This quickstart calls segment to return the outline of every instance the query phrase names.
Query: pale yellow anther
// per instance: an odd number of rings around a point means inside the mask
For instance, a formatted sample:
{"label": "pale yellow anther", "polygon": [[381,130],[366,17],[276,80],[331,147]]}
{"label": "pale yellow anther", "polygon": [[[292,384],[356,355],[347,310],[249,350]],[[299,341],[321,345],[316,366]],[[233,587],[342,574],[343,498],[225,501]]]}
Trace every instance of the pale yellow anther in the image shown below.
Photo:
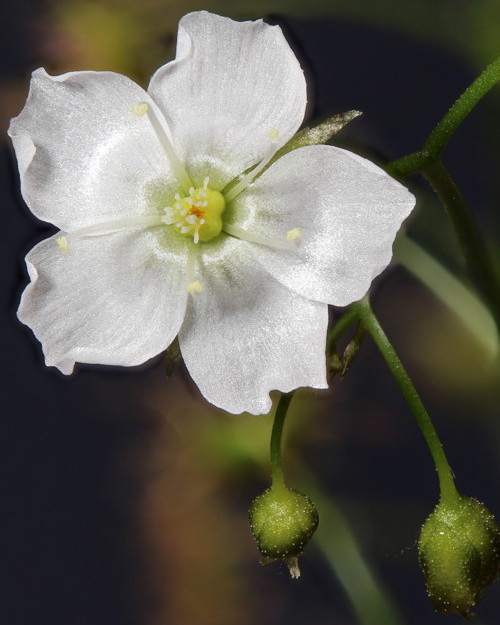
{"label": "pale yellow anther", "polygon": [[286,237],[287,241],[295,241],[301,237],[302,233],[300,228],[296,227],[287,232]]}
{"label": "pale yellow anther", "polygon": [[280,139],[281,135],[278,129],[274,128],[273,128],[267,133],[270,138],[271,138],[273,142],[277,142]]}
{"label": "pale yellow anther", "polygon": [[134,104],[131,108],[131,112],[135,115],[141,117],[145,115],[147,113],[148,109],[148,104],[144,102],[139,102]]}
{"label": "pale yellow anther", "polygon": [[56,237],[56,242],[58,249],[62,251],[67,252],[69,248],[67,239],[65,236],[61,236],[57,238]]}
{"label": "pale yellow anther", "polygon": [[187,285],[187,291],[191,294],[196,294],[200,293],[204,290],[203,286],[201,282],[197,280],[195,280]]}

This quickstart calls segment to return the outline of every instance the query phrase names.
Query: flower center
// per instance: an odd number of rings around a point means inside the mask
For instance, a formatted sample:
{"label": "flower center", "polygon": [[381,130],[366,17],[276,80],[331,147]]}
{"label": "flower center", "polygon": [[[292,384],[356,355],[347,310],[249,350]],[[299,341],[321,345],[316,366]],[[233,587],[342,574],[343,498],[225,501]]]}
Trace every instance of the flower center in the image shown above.
{"label": "flower center", "polygon": [[192,236],[195,244],[201,241],[208,241],[218,236],[223,229],[222,214],[226,205],[224,196],[219,192],[208,187],[209,180],[207,176],[204,181],[203,187],[198,188],[190,187],[189,196],[181,197],[179,193],[176,194],[174,205],[165,207],[165,216],[161,218],[162,222],[174,226],[182,235]]}

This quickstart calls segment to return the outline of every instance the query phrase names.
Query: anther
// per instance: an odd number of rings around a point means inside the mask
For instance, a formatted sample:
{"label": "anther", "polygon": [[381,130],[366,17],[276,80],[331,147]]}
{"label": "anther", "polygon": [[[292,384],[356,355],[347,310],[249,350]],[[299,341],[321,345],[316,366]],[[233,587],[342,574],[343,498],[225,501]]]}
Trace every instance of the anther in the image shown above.
{"label": "anther", "polygon": [[133,114],[139,117],[143,116],[147,113],[148,109],[148,104],[144,102],[138,102],[140,103],[135,103],[130,109]]}
{"label": "anther", "polygon": [[294,241],[300,238],[302,235],[301,229],[297,227],[295,227],[287,232],[286,237],[287,241]]}
{"label": "anther", "polygon": [[61,236],[57,238],[56,239],[56,243],[59,250],[66,252],[69,250],[68,242],[66,237],[65,236]]}
{"label": "anther", "polygon": [[203,286],[201,282],[197,280],[195,280],[187,285],[187,291],[192,294],[196,294],[200,293],[204,290]]}
{"label": "anther", "polygon": [[278,129],[274,128],[272,128],[267,134],[271,139],[273,143],[277,143],[281,137],[281,134]]}

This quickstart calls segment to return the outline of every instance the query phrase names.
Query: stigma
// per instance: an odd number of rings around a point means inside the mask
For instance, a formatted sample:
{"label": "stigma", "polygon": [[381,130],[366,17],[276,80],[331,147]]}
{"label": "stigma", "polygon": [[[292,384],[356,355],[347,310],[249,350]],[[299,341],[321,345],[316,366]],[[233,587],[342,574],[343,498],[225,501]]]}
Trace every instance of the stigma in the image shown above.
{"label": "stigma", "polygon": [[223,194],[208,187],[209,180],[206,176],[202,187],[197,188],[191,187],[188,196],[182,197],[176,192],[174,205],[165,207],[165,215],[161,218],[164,223],[174,226],[180,234],[193,237],[195,245],[201,241],[208,241],[218,236],[221,232],[223,227],[222,216],[226,204]]}

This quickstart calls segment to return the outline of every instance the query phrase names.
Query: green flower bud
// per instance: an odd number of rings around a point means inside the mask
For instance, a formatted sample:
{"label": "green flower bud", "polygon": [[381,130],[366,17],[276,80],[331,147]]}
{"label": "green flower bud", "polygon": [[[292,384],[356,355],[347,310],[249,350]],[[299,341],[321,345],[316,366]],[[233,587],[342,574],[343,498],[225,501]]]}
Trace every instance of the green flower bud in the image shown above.
{"label": "green flower bud", "polygon": [[428,593],[438,611],[449,613],[455,612],[466,618],[471,616],[470,609],[480,601],[483,591],[495,580],[500,560],[500,534],[493,515],[477,500],[459,495],[453,502],[443,501],[439,503],[422,528],[418,546],[420,563],[425,576]]}
{"label": "green flower bud", "polygon": [[262,563],[265,564],[277,559],[282,559],[288,564],[292,577],[296,578],[300,576],[300,571],[298,567],[297,556],[301,555],[305,546],[317,528],[318,522],[318,513],[312,501],[306,495],[282,485],[278,487],[272,487],[266,490],[253,501],[249,513],[251,529],[262,557]]}

